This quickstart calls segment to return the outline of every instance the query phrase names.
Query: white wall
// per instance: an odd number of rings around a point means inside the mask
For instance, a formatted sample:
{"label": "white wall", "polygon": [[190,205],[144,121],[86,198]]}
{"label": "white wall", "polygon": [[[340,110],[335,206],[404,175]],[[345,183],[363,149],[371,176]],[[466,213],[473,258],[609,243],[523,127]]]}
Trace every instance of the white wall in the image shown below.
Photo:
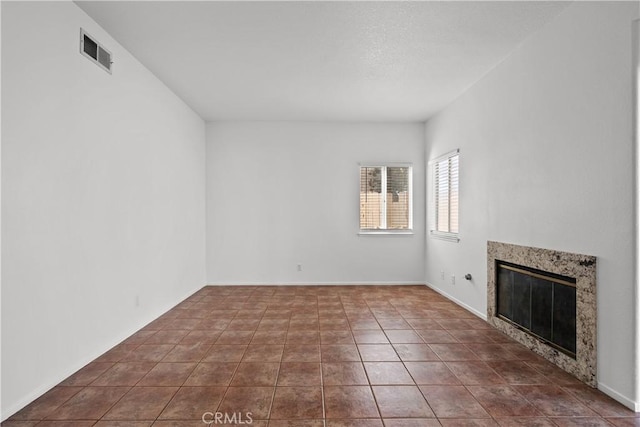
{"label": "white wall", "polygon": [[[2,2],[2,279],[2,418],[7,416],[205,284],[204,245],[205,126],[202,120],[72,2]],[[79,54],[79,33],[81,26],[112,51],[115,60],[112,76]]]}
{"label": "white wall", "polygon": [[[2,228],[0,225],[0,332],[2,329]],[[2,419],[2,347],[2,339],[0,339],[0,422]],[[2,201],[2,138],[0,134],[0,204]],[[0,102],[0,131],[2,128],[2,102]],[[0,5],[0,35],[2,32],[2,8]],[[0,43],[0,70],[2,70],[2,43]],[[0,77],[0,95],[2,92],[2,80]],[[0,209],[0,224],[2,224],[2,209]]]}
{"label": "white wall", "polygon": [[[629,406],[638,401],[634,388],[634,265],[632,121],[631,21],[638,16],[638,6],[635,2],[617,3],[576,2],[538,33],[461,97],[426,124],[427,159],[460,147],[461,183],[460,244],[426,239],[426,279],[428,283],[481,313],[486,313],[486,241],[492,240],[594,255],[598,256],[598,378],[601,389]],[[474,283],[458,283],[454,286],[440,280],[440,270],[458,274],[473,273]]]}
{"label": "white wall", "polygon": [[[634,131],[634,164],[635,168],[634,173],[636,194],[634,199],[635,231],[635,276],[636,285],[635,303],[636,311],[635,349],[636,367],[635,392],[638,400],[640,400],[640,311],[640,260],[637,255],[640,253],[640,198],[638,195],[638,189],[640,189],[640,153],[639,149],[640,143],[640,18],[634,21],[633,35],[634,55],[633,68],[634,80],[634,94],[635,116],[633,121]],[[640,11],[640,2],[638,6]]]}
{"label": "white wall", "polygon": [[[210,123],[207,128],[207,281],[214,283],[423,283],[424,233],[424,128],[422,124],[366,124],[259,122],[228,123]],[[414,162],[414,214],[415,236],[358,236],[359,200],[359,175],[358,162]],[[302,264],[302,272],[297,272],[297,264]]]}
{"label": "white wall", "polygon": [[[1,297],[2,291],[2,246],[1,244],[2,240],[2,236],[1,227],[0,225],[0,331],[2,326],[2,301]],[[2,420],[2,404],[1,406],[2,398],[2,372],[1,368],[2,358],[2,341],[0,338],[0,420]],[[1,151],[2,153],[1,135],[0,136],[0,204],[2,199],[2,187],[1,182],[2,184]],[[2,104],[0,101],[0,131],[2,128]],[[0,42],[0,70],[2,70],[2,47]],[[0,5],[0,32],[1,34],[2,22],[2,8]],[[0,224],[2,223],[2,209],[0,209]],[[0,78],[0,95],[2,92],[2,83]]]}

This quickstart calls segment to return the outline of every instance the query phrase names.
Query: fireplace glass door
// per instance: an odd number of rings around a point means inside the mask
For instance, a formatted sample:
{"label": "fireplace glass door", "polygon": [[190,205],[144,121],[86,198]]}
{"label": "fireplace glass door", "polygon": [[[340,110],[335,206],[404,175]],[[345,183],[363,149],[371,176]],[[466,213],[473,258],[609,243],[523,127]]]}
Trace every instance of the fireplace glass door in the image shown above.
{"label": "fireplace glass door", "polygon": [[500,261],[496,261],[497,282],[497,315],[501,318],[574,358],[576,353],[576,279]]}

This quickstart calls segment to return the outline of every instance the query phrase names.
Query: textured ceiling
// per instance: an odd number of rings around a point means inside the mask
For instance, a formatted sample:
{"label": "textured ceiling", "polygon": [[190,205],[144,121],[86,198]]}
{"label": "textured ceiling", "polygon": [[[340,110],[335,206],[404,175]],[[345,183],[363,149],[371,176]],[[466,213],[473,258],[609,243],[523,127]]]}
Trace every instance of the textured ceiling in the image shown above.
{"label": "textured ceiling", "polygon": [[[447,105],[507,56],[525,39],[559,13],[569,3],[553,1],[457,2],[266,2],[76,1],[84,10],[200,115],[206,120],[285,120],[422,121]],[[117,74],[117,57],[113,69]]]}

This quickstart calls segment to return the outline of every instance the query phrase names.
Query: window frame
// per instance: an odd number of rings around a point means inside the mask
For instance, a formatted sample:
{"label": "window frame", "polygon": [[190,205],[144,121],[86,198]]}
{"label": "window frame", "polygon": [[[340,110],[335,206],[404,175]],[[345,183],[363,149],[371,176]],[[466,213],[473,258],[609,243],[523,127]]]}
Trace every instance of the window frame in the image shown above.
{"label": "window frame", "polygon": [[[430,214],[429,235],[433,238],[458,243],[460,240],[460,227],[459,223],[460,215],[460,149],[455,149],[433,159],[428,162],[429,171],[428,175],[432,181],[428,187],[430,190],[430,196],[429,200],[430,206]],[[442,231],[437,229],[439,216],[438,207],[438,191],[437,184],[438,180],[436,176],[437,170],[435,165],[445,160],[449,160],[457,155],[458,169],[457,173],[458,201],[457,208],[458,228],[458,232]],[[449,191],[448,199],[448,217],[451,218],[451,194]],[[451,169],[449,166],[448,171],[449,178],[451,178]]]}
{"label": "window frame", "polygon": [[[414,235],[413,209],[414,205],[413,200],[413,170],[414,172],[413,164],[408,162],[363,162],[358,164],[358,205],[357,209],[358,219],[358,235]],[[382,176],[381,189],[385,206],[385,209],[381,211],[381,216],[384,212],[384,222],[385,228],[375,229],[364,229],[360,228],[360,190],[361,168],[382,168]],[[409,215],[408,222],[408,228],[404,229],[390,229],[386,228],[386,206],[387,194],[386,190],[387,182],[387,167],[405,167],[409,169],[408,178],[408,211]]]}

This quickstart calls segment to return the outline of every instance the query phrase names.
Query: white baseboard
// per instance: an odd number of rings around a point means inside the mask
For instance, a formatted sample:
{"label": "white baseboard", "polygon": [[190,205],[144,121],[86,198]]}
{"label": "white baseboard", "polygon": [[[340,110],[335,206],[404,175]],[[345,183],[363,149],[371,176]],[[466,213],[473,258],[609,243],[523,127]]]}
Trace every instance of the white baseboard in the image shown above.
{"label": "white baseboard", "polygon": [[61,382],[130,336],[142,328],[168,311],[176,305],[198,291],[202,287],[198,287],[182,297],[172,305],[163,307],[157,310],[154,310],[154,314],[141,321],[118,336],[115,340],[111,340],[98,350],[91,355],[76,362],[68,369],[55,376],[54,380],[48,382],[41,385],[15,404],[7,408],[3,408],[0,417],[0,421],[4,422],[8,418],[16,413],[41,396]]}
{"label": "white baseboard", "polygon": [[209,282],[206,286],[356,286],[379,285],[394,285],[392,286],[401,285],[420,285],[424,286],[424,282],[412,281],[372,281],[368,282]]}
{"label": "white baseboard", "polygon": [[613,399],[617,401],[626,407],[635,412],[640,412],[640,402],[637,402],[625,396],[602,383],[598,381],[598,390],[599,390]]}
{"label": "white baseboard", "polygon": [[487,319],[486,313],[483,313],[470,306],[438,288],[431,284],[426,281],[426,286],[440,294],[448,299],[464,308],[480,318],[486,321]]}

